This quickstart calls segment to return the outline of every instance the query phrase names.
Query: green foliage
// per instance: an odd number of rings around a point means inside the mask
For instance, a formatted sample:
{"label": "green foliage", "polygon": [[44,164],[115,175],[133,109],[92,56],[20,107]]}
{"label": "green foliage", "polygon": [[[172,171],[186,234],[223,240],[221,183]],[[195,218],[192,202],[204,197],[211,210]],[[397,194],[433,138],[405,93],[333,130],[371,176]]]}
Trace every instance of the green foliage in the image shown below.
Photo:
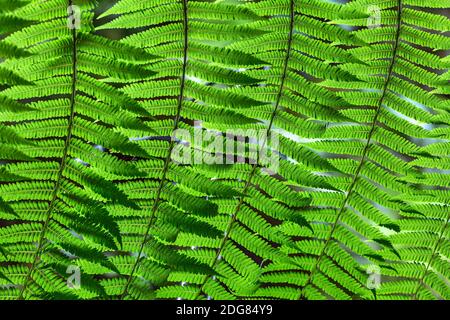
{"label": "green foliage", "polygon": [[[194,0],[117,0],[102,13],[105,1],[83,0],[0,0],[0,299],[440,299],[450,299],[449,117],[449,19],[442,12],[450,7],[449,1],[395,0],[354,0],[342,5],[325,0],[206,1]],[[184,163],[180,151],[205,159],[240,157],[237,150],[222,156],[207,140],[197,145],[177,136],[178,132],[224,137],[220,146],[236,143],[229,130],[240,129],[245,151],[266,146],[279,165],[275,171],[260,158],[249,153],[244,163]],[[74,269],[81,273],[81,286],[75,288],[67,282]],[[263,131],[263,140],[255,142],[250,132]]]}

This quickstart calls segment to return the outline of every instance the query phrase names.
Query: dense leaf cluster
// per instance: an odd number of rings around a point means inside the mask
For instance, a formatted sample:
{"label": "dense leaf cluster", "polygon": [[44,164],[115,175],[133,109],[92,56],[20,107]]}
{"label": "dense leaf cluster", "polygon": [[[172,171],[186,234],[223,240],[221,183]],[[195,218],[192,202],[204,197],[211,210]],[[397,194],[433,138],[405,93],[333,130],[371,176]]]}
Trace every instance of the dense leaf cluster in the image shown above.
{"label": "dense leaf cluster", "polygon": [[[0,299],[450,299],[450,166],[449,39],[450,21],[441,10],[450,8],[450,0],[354,0],[344,4],[323,0],[204,1],[200,0],[119,0],[105,10],[105,1],[81,0],[0,0]],[[269,150],[279,161],[277,173],[270,170],[257,159],[232,164],[182,163],[172,156],[180,144],[203,157],[216,155],[207,142],[197,146],[173,137],[178,129],[221,135],[224,143],[236,143],[225,131],[235,129],[266,132],[262,147],[267,147],[275,137],[279,144]],[[80,269],[81,287],[68,286],[68,270]],[[256,148],[254,139],[244,139],[246,149]]]}

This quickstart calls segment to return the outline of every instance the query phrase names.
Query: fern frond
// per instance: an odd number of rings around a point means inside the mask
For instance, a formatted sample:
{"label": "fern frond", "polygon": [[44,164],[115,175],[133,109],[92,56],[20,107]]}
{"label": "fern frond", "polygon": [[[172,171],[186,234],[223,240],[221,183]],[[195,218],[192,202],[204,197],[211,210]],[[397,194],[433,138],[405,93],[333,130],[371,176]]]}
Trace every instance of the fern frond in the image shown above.
{"label": "fern frond", "polygon": [[[82,29],[69,28],[67,22],[67,6],[74,3],[59,0],[50,2],[32,1],[8,15],[30,21],[30,26],[9,35],[2,43],[18,46],[18,50],[10,51],[14,56],[1,65],[33,83],[26,86],[10,82],[11,87],[2,92],[6,102],[18,104],[23,112],[12,112],[7,108],[3,110],[9,128],[29,141],[29,147],[21,150],[30,156],[29,160],[16,155],[14,159],[22,162],[8,164],[2,168],[15,178],[3,185],[4,198],[16,212],[17,217],[11,216],[5,218],[12,221],[14,226],[32,226],[38,230],[37,238],[17,238],[16,243],[31,244],[36,242],[36,247],[29,253],[28,268],[25,279],[11,284],[19,290],[17,298],[39,297],[45,295],[72,295],[62,276],[69,265],[76,265],[76,261],[71,256],[92,261],[114,271],[118,271],[102,252],[106,249],[117,249],[122,242],[117,224],[103,207],[104,203],[110,202],[135,207],[108,177],[105,171],[126,174],[128,164],[123,166],[113,154],[132,155],[139,157],[147,157],[147,153],[115,129],[128,122],[132,127],[145,128],[129,110],[139,113],[139,106],[112,86],[101,82],[101,77],[110,76],[115,68],[126,77],[132,77],[133,71],[124,71],[125,63],[101,57],[101,51],[95,53],[90,49],[78,49],[78,45],[88,41],[104,47],[111,43],[96,36],[90,36],[93,2],[76,3],[82,10]],[[103,293],[92,280],[91,285],[95,290],[89,293],[89,286],[75,295],[81,298],[95,297]],[[123,119],[118,122],[107,116],[112,110],[123,114]],[[99,158],[109,159],[112,165],[107,170],[104,161],[97,165]],[[128,47],[114,44],[113,47],[125,51]],[[9,260],[14,262],[14,251],[10,251]],[[55,262],[45,261],[49,256],[57,258]],[[28,200],[26,206],[18,206],[24,199]],[[95,145],[102,146],[102,151],[96,150]],[[51,151],[50,146],[59,146]],[[114,138],[105,140],[106,135]],[[95,123],[101,118],[103,123]],[[127,109],[122,107],[129,102]]]}
{"label": "fern frond", "polygon": [[120,0],[100,2],[93,0],[0,0],[0,299],[112,299],[123,300],[168,299],[263,299],[332,300],[450,299],[449,163],[449,21],[446,11],[450,1],[398,0],[234,0],[214,1],[192,0]]}

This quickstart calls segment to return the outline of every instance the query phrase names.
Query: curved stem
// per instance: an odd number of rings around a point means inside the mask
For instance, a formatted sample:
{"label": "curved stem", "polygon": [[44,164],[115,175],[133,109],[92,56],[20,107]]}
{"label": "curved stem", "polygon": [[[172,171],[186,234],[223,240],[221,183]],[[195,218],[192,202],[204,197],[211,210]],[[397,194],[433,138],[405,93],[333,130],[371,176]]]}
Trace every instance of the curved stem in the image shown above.
{"label": "curved stem", "polygon": [[[284,85],[286,79],[290,56],[291,52],[294,29],[294,21],[295,15],[294,6],[295,8],[294,0],[290,0],[290,9],[289,18],[290,16],[288,41],[286,53],[284,61],[280,84],[274,108],[272,112],[266,134],[260,148],[264,149],[269,135],[272,129],[273,123],[280,105],[281,99],[283,95]],[[245,196],[258,167],[258,161],[252,167],[248,178],[242,192],[243,196],[240,197],[237,207],[231,217],[226,230],[211,267],[214,267],[218,262],[222,252],[230,236],[234,224],[237,218],[237,216],[244,202]],[[207,283],[209,276],[206,276],[200,287],[200,289],[195,298],[196,299],[203,291],[203,286]]]}
{"label": "curved stem", "polygon": [[[127,295],[130,284],[132,283],[134,274],[137,270],[142,260],[142,254],[148,238],[151,228],[156,220],[155,215],[161,199],[162,188],[163,190],[166,180],[167,174],[171,160],[171,156],[175,143],[174,137],[172,137],[165,160],[163,170],[162,177],[156,193],[156,197],[151,210],[151,214],[149,220],[144,236],[140,246],[137,258],[133,266],[124,290],[120,298],[121,300]],[[184,92],[186,80],[186,75],[188,55],[188,0],[182,0],[183,6],[183,34],[184,40],[182,74],[181,76],[180,91],[177,104],[177,109],[172,132],[175,133],[179,126],[181,115],[182,104],[184,97]]]}
{"label": "curved stem", "polygon": [[395,42],[393,47],[392,56],[388,69],[386,80],[384,83],[382,94],[378,102],[377,108],[375,113],[367,139],[367,141],[362,153],[361,160],[357,168],[345,198],[339,210],[330,232],[308,277],[307,281],[300,294],[299,299],[301,299],[304,295],[304,289],[310,284],[315,273],[321,261],[325,254],[325,252],[332,239],[333,234],[343,213],[344,215],[345,208],[350,198],[358,180],[361,170],[366,162],[373,135],[377,126],[376,126],[388,88],[393,73],[393,69],[397,56],[400,37],[402,14],[402,0],[398,0],[397,23]]}
{"label": "curved stem", "polygon": [[[56,202],[63,177],[63,173],[66,165],[69,147],[72,136],[72,131],[74,123],[75,111],[76,84],[77,80],[77,33],[76,28],[71,28],[72,42],[72,72],[71,91],[69,112],[70,112],[68,124],[67,134],[63,150],[63,154],[61,160],[57,177],[52,193],[52,197],[48,208],[45,215],[46,217],[44,224],[39,237],[38,244],[31,267],[29,269],[24,284],[21,289],[17,300],[21,300],[32,278],[32,274],[36,268],[40,259],[43,250],[46,232],[50,221],[51,221],[53,210]],[[69,6],[72,6],[73,1],[69,0]]]}

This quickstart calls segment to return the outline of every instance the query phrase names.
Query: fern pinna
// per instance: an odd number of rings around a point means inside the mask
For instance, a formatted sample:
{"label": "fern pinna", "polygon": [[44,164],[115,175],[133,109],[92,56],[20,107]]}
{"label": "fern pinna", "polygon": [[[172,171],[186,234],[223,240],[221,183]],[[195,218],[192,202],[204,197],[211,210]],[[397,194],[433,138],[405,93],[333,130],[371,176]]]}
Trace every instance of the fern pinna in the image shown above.
{"label": "fern pinna", "polygon": [[450,299],[449,160],[449,20],[445,13],[450,1],[398,0],[352,0],[342,4],[326,0],[203,1],[199,0],[126,0],[104,1],[80,0],[0,0],[0,159],[0,299],[338,299]]}

